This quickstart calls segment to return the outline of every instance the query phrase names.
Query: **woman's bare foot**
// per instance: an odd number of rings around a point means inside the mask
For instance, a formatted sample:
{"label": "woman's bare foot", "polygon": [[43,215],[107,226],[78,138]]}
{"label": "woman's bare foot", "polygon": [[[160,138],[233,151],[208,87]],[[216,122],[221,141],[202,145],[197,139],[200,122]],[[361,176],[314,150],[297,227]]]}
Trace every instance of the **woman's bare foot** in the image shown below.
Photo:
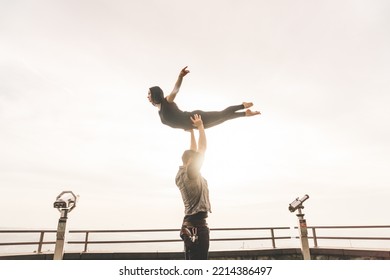
{"label": "woman's bare foot", "polygon": [[251,111],[250,109],[246,110],[245,115],[246,116],[251,116],[258,115],[261,113],[258,111]]}
{"label": "woman's bare foot", "polygon": [[249,108],[253,106],[253,103],[251,102],[244,102],[241,104],[245,107],[243,108]]}

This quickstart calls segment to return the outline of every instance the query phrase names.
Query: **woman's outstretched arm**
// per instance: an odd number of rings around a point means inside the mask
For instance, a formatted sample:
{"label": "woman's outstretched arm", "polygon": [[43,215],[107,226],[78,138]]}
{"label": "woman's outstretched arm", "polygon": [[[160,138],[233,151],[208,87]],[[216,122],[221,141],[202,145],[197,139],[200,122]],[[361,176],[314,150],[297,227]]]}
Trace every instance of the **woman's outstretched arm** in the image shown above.
{"label": "woman's outstretched arm", "polygon": [[183,79],[183,77],[189,73],[189,70],[187,70],[188,65],[180,71],[179,76],[171,93],[166,98],[169,103],[172,103],[174,100],[176,96],[180,89]]}

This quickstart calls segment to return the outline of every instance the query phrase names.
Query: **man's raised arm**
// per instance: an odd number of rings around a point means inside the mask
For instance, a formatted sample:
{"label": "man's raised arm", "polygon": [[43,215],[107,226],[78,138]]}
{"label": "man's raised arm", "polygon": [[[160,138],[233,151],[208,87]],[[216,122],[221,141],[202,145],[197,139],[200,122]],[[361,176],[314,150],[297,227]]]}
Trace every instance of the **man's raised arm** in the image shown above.
{"label": "man's raised arm", "polygon": [[194,126],[198,129],[199,133],[198,146],[196,155],[194,155],[194,157],[189,164],[187,168],[187,173],[190,178],[195,178],[200,175],[200,170],[203,164],[204,156],[207,146],[207,144],[205,132],[202,120],[200,115],[194,115],[191,119],[193,123]]}
{"label": "man's raised arm", "polygon": [[197,152],[203,155],[204,155],[205,152],[207,148],[207,141],[205,131],[203,124],[203,122],[200,115],[195,114],[191,119],[193,123],[193,125],[197,128],[199,132],[198,147]]}

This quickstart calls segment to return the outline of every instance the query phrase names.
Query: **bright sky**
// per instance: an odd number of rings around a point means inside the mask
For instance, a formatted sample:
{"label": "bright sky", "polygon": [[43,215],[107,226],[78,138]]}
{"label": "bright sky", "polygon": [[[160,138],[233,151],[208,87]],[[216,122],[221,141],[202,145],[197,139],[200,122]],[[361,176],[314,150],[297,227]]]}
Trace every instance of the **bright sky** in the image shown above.
{"label": "bright sky", "polygon": [[157,84],[169,94],[181,68],[188,65],[189,70],[176,101],[183,110],[217,110],[246,101],[253,101],[261,116],[237,119],[207,130],[208,148],[202,173],[208,180],[213,211],[209,219],[209,227],[270,226],[296,225],[297,217],[288,211],[288,205],[297,197],[310,194],[304,212],[309,225],[357,225],[388,224],[390,189],[390,17],[390,1],[362,1],[245,0],[241,1],[125,0],[34,0],[0,0],[0,189],[2,200],[0,206],[1,228],[56,228],[59,214],[52,204],[62,190],[70,190],[80,196],[76,209],[70,213],[69,227],[73,229],[92,229],[179,228],[183,214],[183,204],[174,180],[183,152],[189,145],[189,133],[162,125],[156,110],[147,100],[147,89]]}

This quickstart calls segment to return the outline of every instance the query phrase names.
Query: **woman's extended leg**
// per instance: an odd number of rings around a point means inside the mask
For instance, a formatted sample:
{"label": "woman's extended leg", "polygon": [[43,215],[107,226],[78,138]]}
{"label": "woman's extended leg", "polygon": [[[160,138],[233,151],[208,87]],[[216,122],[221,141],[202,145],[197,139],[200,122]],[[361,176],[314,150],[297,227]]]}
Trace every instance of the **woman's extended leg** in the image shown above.
{"label": "woman's extended leg", "polygon": [[242,103],[244,104],[231,106],[221,111],[211,111],[207,112],[203,111],[195,111],[191,113],[193,114],[197,114],[201,115],[203,122],[205,128],[209,128],[220,124],[228,120],[234,119],[239,117],[250,116],[261,114],[258,112],[253,112],[248,109],[246,112],[238,112],[236,111],[241,110],[253,106],[253,103],[247,102]]}

